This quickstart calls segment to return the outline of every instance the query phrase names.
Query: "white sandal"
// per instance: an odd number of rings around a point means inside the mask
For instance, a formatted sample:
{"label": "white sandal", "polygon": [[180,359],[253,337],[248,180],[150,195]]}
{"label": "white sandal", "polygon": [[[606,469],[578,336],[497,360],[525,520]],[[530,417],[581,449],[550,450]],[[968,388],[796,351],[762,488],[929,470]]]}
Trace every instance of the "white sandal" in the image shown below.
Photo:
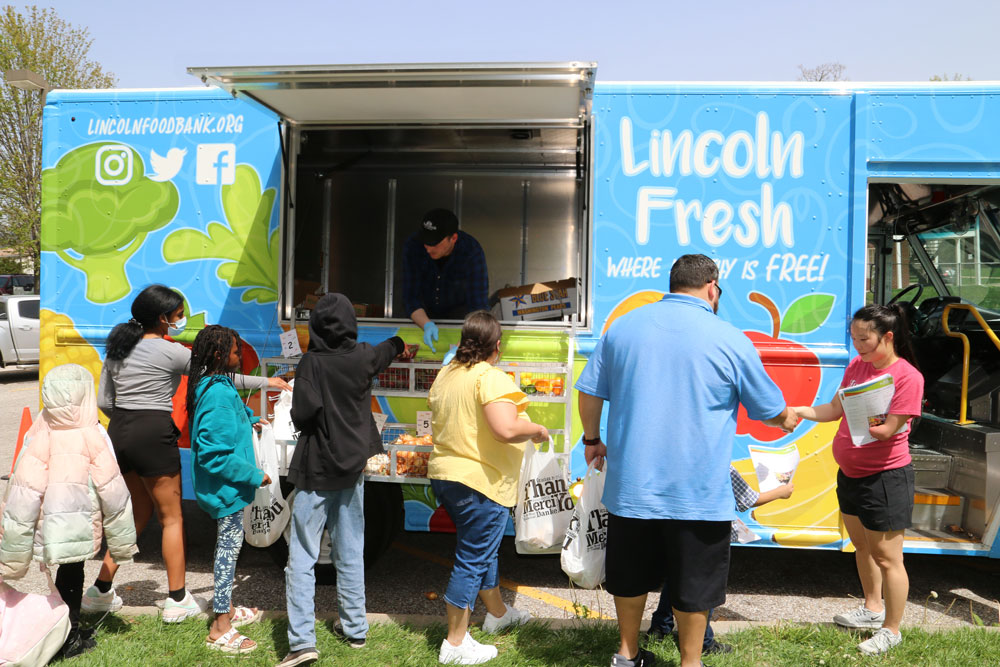
{"label": "white sandal", "polygon": [[[257,647],[257,643],[253,640],[239,633],[236,628],[232,628],[214,641],[207,637],[205,643],[207,648],[229,654],[245,654],[254,651]],[[245,641],[249,641],[251,644],[248,648],[243,645]]]}
{"label": "white sandal", "polygon": [[252,608],[239,606],[235,606],[231,620],[231,626],[237,628],[260,620],[263,614],[261,610],[255,610]]}

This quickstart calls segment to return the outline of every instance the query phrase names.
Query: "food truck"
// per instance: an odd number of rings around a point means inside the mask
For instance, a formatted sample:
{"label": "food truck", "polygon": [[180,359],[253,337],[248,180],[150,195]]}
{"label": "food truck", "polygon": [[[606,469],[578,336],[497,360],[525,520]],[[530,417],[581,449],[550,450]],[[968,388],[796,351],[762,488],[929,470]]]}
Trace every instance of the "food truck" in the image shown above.
{"label": "food truck", "polygon": [[[503,367],[530,397],[529,415],[549,428],[574,477],[585,471],[572,386],[602,333],[622,314],[662,298],[675,257],[702,252],[717,261],[724,293],[718,315],[746,332],[790,405],[830,401],[854,352],[847,327],[853,312],[866,303],[903,302],[911,316],[919,363],[926,380],[925,411],[910,437],[918,490],[906,552],[1000,556],[1000,327],[1000,83],[683,83],[598,81],[595,62],[189,68],[204,86],[175,89],[53,91],[44,109],[41,246],[42,374],[61,362],[82,363],[98,376],[109,329],[128,318],[133,297],[149,283],[168,284],[186,297],[187,329],[176,340],[189,344],[202,325],[219,323],[238,330],[244,341],[244,372],[294,376],[294,347],[307,348],[309,310],[325,291],[342,292],[356,305],[360,340],[375,343],[397,334],[411,346],[374,384],[373,405],[388,453],[368,462],[366,542],[373,556],[388,547],[401,524],[412,530],[448,530],[451,524],[424,480],[430,450],[426,394],[449,347],[457,343],[461,320],[438,321],[442,335],[432,351],[402,305],[402,249],[428,209],[449,208],[486,252],[491,305],[503,324]],[[741,408],[731,459],[753,488],[793,478],[795,495],[739,515],[761,546],[853,549],[838,513],[831,443],[838,424],[802,423],[791,435],[749,420]],[[272,413],[273,395],[246,397],[255,410]],[[175,418],[183,426],[183,401],[177,400]]]}

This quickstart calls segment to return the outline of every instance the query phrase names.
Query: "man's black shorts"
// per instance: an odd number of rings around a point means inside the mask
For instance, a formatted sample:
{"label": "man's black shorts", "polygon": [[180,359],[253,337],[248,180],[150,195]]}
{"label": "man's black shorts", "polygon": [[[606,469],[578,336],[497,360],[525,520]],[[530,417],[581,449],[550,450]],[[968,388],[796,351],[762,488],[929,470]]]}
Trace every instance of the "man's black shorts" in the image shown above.
{"label": "man's black shorts", "polygon": [[608,513],[605,589],[613,595],[624,597],[636,597],[661,588],[666,578],[672,605],[677,610],[688,612],[704,611],[725,604],[729,565],[731,522],[640,519],[616,516]]}
{"label": "man's black shorts", "polygon": [[859,478],[848,477],[842,471],[838,471],[837,482],[837,495],[841,514],[857,516],[864,527],[873,531],[886,532],[904,530],[911,526],[914,503],[914,473],[912,463],[902,467]]}
{"label": "man's black shorts", "polygon": [[110,419],[108,430],[120,469],[123,474],[134,471],[141,477],[169,476],[180,472],[181,467],[178,445],[179,431],[173,421],[171,413],[163,410],[131,410],[115,408]]}

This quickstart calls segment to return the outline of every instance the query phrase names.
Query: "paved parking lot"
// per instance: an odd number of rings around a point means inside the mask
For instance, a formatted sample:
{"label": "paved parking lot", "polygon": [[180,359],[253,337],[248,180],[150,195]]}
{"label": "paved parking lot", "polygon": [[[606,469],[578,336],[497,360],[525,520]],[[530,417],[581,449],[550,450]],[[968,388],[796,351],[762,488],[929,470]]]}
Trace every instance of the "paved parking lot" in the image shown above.
{"label": "paved parking lot", "polygon": [[[838,552],[734,547],[727,603],[717,611],[719,620],[825,622],[834,614],[859,603],[849,596],[860,594],[852,555]],[[911,579],[910,600],[904,623],[917,624],[969,625],[973,622],[972,612],[987,623],[1000,624],[1000,562],[980,559],[907,555],[906,560]],[[449,534],[403,533],[385,556],[367,572],[367,607],[372,613],[444,615],[443,601],[429,599],[427,593],[444,593],[455,539]],[[505,538],[501,553],[501,585],[506,600],[545,618],[569,618],[580,612],[614,618],[613,599],[605,593],[570,588],[556,557],[525,557],[516,555],[511,538]],[[234,602],[274,610],[285,609],[283,570],[270,551],[245,546],[238,566]],[[127,606],[151,607],[166,597],[166,578],[159,556],[159,528],[153,521],[142,537],[136,563],[122,567],[116,585]],[[38,408],[37,373],[0,370],[0,468],[8,472],[22,407]],[[215,524],[192,503],[185,503],[185,517],[188,542],[188,586],[197,596],[211,597]],[[335,586],[319,586],[317,593],[317,610],[336,610]],[[45,591],[44,579],[35,572],[15,587]],[[96,560],[87,564],[88,581],[96,575],[99,565]],[[657,596],[650,595],[647,614],[655,607]],[[929,601],[931,590],[939,596]]]}

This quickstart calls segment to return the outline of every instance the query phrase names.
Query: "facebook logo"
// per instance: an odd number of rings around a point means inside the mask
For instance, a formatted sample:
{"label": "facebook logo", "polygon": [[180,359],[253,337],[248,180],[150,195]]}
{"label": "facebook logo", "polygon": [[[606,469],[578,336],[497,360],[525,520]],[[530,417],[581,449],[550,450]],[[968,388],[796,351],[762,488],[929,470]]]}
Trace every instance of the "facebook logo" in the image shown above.
{"label": "facebook logo", "polygon": [[236,165],[235,156],[236,149],[233,143],[221,143],[219,144],[198,144],[196,155],[196,183],[207,185],[232,185],[235,180],[235,169]]}

